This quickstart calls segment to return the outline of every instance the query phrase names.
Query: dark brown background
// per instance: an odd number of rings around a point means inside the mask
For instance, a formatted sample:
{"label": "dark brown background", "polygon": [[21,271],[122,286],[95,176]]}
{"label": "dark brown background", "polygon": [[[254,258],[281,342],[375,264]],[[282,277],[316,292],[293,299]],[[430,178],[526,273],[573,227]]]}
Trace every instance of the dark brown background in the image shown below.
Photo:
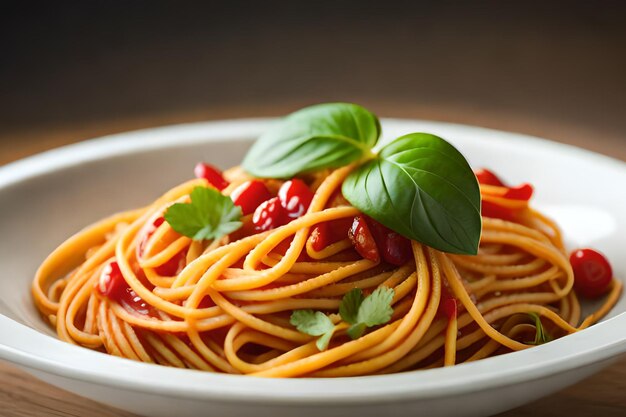
{"label": "dark brown background", "polygon": [[[49,146],[50,137],[60,134],[63,143],[102,133],[171,122],[280,114],[313,102],[336,100],[360,102],[382,115],[433,118],[498,127],[572,141],[597,150],[596,143],[616,142],[625,148],[626,108],[626,3],[618,1],[528,1],[515,5],[492,2],[356,1],[322,0],[303,7],[301,2],[220,2],[100,1],[34,4],[26,2],[3,6],[0,30],[0,139],[18,142],[24,154]],[[0,164],[9,159],[0,154]],[[616,151],[623,159],[625,151]]]}
{"label": "dark brown background", "polygon": [[[474,124],[534,134],[584,147],[626,160],[626,1],[541,1],[511,2],[325,1],[303,2],[166,2],[162,1],[16,2],[0,5],[0,164],[56,146],[104,134],[150,126],[218,118],[280,115],[314,102],[337,100],[359,102],[382,116],[415,117]],[[626,415],[626,361],[572,388],[506,415]],[[0,414],[10,416],[53,415],[122,415],[44,385],[5,364],[0,364]]]}

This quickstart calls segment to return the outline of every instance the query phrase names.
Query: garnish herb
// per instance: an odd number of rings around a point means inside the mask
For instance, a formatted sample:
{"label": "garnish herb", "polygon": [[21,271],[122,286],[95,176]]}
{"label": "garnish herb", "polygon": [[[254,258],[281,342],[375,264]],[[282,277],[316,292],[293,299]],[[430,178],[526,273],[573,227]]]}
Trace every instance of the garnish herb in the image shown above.
{"label": "garnish herb", "polygon": [[234,205],[230,197],[224,195],[214,188],[195,187],[190,194],[191,203],[177,203],[170,206],[164,214],[165,219],[175,231],[194,240],[203,240],[218,239],[238,229],[243,225],[240,219],[242,215],[241,208]]}
{"label": "garnish herb", "polygon": [[[393,311],[391,304],[395,290],[381,286],[368,296],[364,297],[361,289],[354,289],[345,294],[340,304],[339,311],[342,320],[351,325],[346,332],[353,340],[361,337],[367,328],[387,323],[391,318]],[[316,340],[316,345],[320,351],[326,350],[330,340],[335,330],[334,324],[326,314],[308,309],[309,310],[296,310],[291,314],[290,323],[296,327],[298,331],[313,336],[322,336]]]}
{"label": "garnish herb", "polygon": [[360,166],[347,177],[342,186],[343,195],[352,205],[389,228],[404,236],[440,250],[453,253],[470,254],[477,252],[481,230],[480,201],[480,191],[476,178],[469,165],[458,151],[446,141],[436,136],[424,133],[413,133],[401,137],[383,147],[376,157]]}
{"label": "garnish herb", "polygon": [[540,317],[537,313],[531,312],[533,313],[529,313],[535,324],[536,329],[535,340],[528,343],[534,345],[539,345],[550,342],[552,338],[545,330],[541,321]]}
{"label": "garnish herb", "polygon": [[242,165],[252,175],[263,178],[291,178],[300,173],[343,166],[360,159],[370,154],[380,135],[381,128],[377,117],[362,107],[354,104],[344,103],[326,103],[305,108],[289,115],[257,140],[244,159]]}
{"label": "garnish herb", "polygon": [[301,173],[342,166],[359,160],[361,164],[345,180],[342,187],[343,196],[356,208],[399,234],[439,250],[461,254],[476,254],[481,234],[480,192],[477,180],[468,163],[459,151],[439,136],[423,133],[413,133],[400,137],[381,148],[377,155],[372,151],[380,135],[380,125],[375,115],[357,105],[344,103],[329,103],[305,108],[288,116],[253,145],[243,162],[244,169],[258,177],[289,178]]}
{"label": "garnish herb", "polygon": [[388,323],[393,313],[393,309],[391,306],[394,294],[394,290],[386,287],[379,287],[367,297],[363,297],[362,289],[353,289],[344,296],[340,305],[340,314],[343,320],[352,325],[348,328],[347,333],[352,339],[356,339],[362,336],[366,328]]}
{"label": "garnish herb", "polygon": [[315,312],[310,309],[305,310],[294,310],[290,318],[290,323],[296,327],[298,331],[313,336],[322,336],[316,340],[316,344],[317,347],[321,352],[327,349],[329,342],[334,332],[335,326],[328,316],[319,311]]}

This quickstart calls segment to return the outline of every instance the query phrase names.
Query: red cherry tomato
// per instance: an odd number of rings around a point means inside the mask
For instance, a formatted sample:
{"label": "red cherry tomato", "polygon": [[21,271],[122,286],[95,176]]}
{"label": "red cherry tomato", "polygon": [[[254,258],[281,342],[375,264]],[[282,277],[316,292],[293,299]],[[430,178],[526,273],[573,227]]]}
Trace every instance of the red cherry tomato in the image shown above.
{"label": "red cherry tomato", "polygon": [[210,296],[206,295],[207,296],[204,296],[198,305],[197,309],[208,308],[212,307],[216,305],[213,300]]}
{"label": "red cherry tomato", "polygon": [[163,264],[155,268],[156,273],[161,276],[165,276],[169,277],[177,275],[184,267],[186,263],[186,249],[179,252],[175,255],[169,260]]}
{"label": "red cherry tomato", "polygon": [[458,314],[458,302],[450,292],[446,284],[442,282],[441,291],[441,298],[439,307],[438,312],[445,315],[448,319],[456,318]]}
{"label": "red cherry tomato", "polygon": [[155,315],[155,311],[153,307],[148,304],[130,288],[124,279],[117,262],[110,262],[103,270],[100,276],[97,287],[97,291],[102,295],[130,310],[146,315]]}
{"label": "red cherry tomato", "polygon": [[135,291],[129,287],[124,293],[117,301],[124,307],[128,310],[132,310],[140,314],[144,315],[153,316],[157,316],[156,310],[150,305],[144,301],[141,297],[137,295]]}
{"label": "red cherry tomato", "polygon": [[287,213],[289,218],[294,219],[300,217],[306,213],[314,195],[308,186],[302,181],[298,179],[294,179],[284,183],[280,188],[278,192],[278,196],[282,205]]}
{"label": "red cherry tomato", "polygon": [[158,218],[154,220],[153,224],[154,228],[155,229],[159,227],[163,224],[165,220],[164,217],[158,217]]}
{"label": "red cherry tomato", "polygon": [[128,286],[122,275],[121,271],[117,262],[111,262],[103,268],[102,272],[99,278],[97,289],[100,294],[114,300],[118,300],[123,294]]}
{"label": "red cherry tomato", "polygon": [[274,197],[268,200],[267,200],[259,205],[254,212],[252,220],[256,231],[265,231],[270,230],[288,223],[289,219],[288,214],[281,204],[278,197]]}
{"label": "red cherry tomato", "polygon": [[529,184],[525,183],[515,187],[507,187],[502,180],[491,171],[483,168],[475,171],[475,174],[479,183],[485,185],[489,185],[509,188],[503,197],[506,198],[520,200],[529,200],[533,193],[533,187]]}
{"label": "red cherry tomato", "polygon": [[137,247],[137,254],[140,258],[144,251],[147,242],[156,230],[166,220],[162,217],[157,217],[153,222],[151,226],[146,229],[144,236],[141,241]]}
{"label": "red cherry tomato", "polygon": [[315,226],[311,232],[311,245],[314,250],[319,252],[331,244],[329,234],[330,236],[330,230],[328,222],[324,222]]}
{"label": "red cherry tomato", "polygon": [[570,256],[570,263],[573,269],[575,278],[574,285],[575,290],[585,297],[592,298],[599,297],[608,291],[613,277],[613,274],[611,266],[607,259],[600,253],[592,249],[577,249]]}
{"label": "red cherry tomato", "polygon": [[380,253],[384,261],[393,265],[402,265],[410,259],[412,252],[410,240],[402,236],[374,220],[370,218],[367,218],[367,222],[373,235]]}
{"label": "red cherry tomato", "polygon": [[393,265],[399,266],[404,264],[411,258],[412,250],[410,240],[391,230],[386,236],[383,244],[382,245],[382,256],[385,261]]}
{"label": "red cherry tomato", "polygon": [[196,165],[194,169],[194,173],[197,178],[206,180],[213,186],[220,191],[227,187],[230,184],[224,179],[220,170],[213,166],[202,162],[201,162]]}
{"label": "red cherry tomato", "polygon": [[453,298],[447,298],[449,299],[442,300],[442,308],[444,312],[444,313],[449,319],[456,318],[457,316],[458,311],[457,304],[457,300]]}
{"label": "red cherry tomato", "polygon": [[344,218],[321,223],[320,223],[314,227],[311,233],[311,238],[312,240],[311,245],[315,251],[320,251],[330,245],[348,237],[349,231],[353,222],[353,218]]}
{"label": "red cherry tomato", "polygon": [[364,258],[376,262],[380,262],[380,255],[376,243],[363,215],[359,215],[354,218],[351,228],[349,232],[349,236],[357,252]]}
{"label": "red cherry tomato", "polygon": [[492,202],[483,200],[481,203],[482,208],[481,211],[481,215],[485,217],[492,218],[496,218],[508,221],[515,221],[515,216],[514,211],[510,209],[499,205]]}
{"label": "red cherry tomato", "polygon": [[475,171],[475,174],[479,183],[484,185],[488,185],[504,187],[504,183],[491,171],[483,168]]}
{"label": "red cherry tomato", "polygon": [[528,201],[532,196],[534,191],[532,185],[528,184],[529,183],[525,183],[515,187],[510,187],[504,195],[503,197],[510,199]]}
{"label": "red cherry tomato", "polygon": [[231,198],[234,204],[242,208],[243,216],[254,212],[257,207],[263,202],[270,199],[272,197],[269,191],[263,182],[258,180],[251,180],[243,183],[233,190],[231,194]]}
{"label": "red cherry tomato", "polygon": [[[508,221],[516,221],[517,216],[516,214],[519,210],[514,209],[502,206],[494,202],[482,200],[481,205],[482,207],[481,212],[482,216],[492,218],[497,218]],[[514,200],[527,201],[532,197],[533,191],[533,187],[529,184],[524,184],[517,186],[508,188],[507,192],[501,197]]]}

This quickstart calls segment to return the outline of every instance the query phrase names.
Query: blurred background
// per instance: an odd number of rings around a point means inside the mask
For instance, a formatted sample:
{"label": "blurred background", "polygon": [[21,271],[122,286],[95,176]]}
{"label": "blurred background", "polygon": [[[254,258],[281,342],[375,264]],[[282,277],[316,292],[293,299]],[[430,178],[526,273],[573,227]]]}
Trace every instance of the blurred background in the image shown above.
{"label": "blurred background", "polygon": [[317,1],[306,4],[294,1],[230,2],[100,1],[16,3],[2,5],[0,32],[0,144],[0,164],[38,151],[98,135],[151,126],[222,118],[282,115],[307,104],[335,100],[359,102],[382,116],[423,118],[473,124],[533,134],[575,144],[626,160],[626,1],[527,1],[523,2],[377,1]]}

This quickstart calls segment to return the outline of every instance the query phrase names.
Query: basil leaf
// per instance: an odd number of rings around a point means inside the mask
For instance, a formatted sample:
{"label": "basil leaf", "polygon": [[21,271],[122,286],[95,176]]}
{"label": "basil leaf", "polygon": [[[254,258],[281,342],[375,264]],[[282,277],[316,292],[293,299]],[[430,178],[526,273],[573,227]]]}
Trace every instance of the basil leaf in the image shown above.
{"label": "basil leaf", "polygon": [[399,138],[384,147],[376,158],[359,167],[348,176],[342,186],[343,195],[352,205],[384,225],[402,235],[442,251],[461,254],[476,254],[481,234],[480,192],[477,180],[465,158],[451,145],[440,137],[424,133],[412,133]]}
{"label": "basil leaf", "polygon": [[347,103],[327,103],[304,108],[288,116],[256,141],[247,154],[242,164],[245,170],[256,177],[267,178],[291,178],[298,174],[328,168],[334,168],[346,165],[371,153],[371,148],[377,143],[381,129],[380,124],[376,116],[360,106]]}

